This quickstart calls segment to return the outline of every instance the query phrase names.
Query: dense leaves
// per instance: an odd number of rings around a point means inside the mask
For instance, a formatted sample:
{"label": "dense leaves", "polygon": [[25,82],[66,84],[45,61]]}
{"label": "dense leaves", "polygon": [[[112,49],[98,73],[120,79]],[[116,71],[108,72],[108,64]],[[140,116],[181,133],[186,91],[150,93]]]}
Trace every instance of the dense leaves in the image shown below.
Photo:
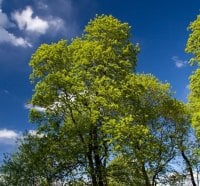
{"label": "dense leaves", "polygon": [[199,95],[200,89],[200,72],[199,68],[200,60],[200,40],[199,42],[200,34],[200,16],[197,16],[197,19],[190,24],[189,29],[191,32],[189,36],[186,48],[186,52],[194,54],[193,55],[193,56],[190,61],[190,62],[192,65],[197,64],[198,67],[193,73],[190,77],[190,88],[189,103],[189,107],[191,111],[192,117],[192,123],[194,127],[196,130],[198,136],[200,136],[200,122],[199,124],[200,118],[200,93]]}
{"label": "dense leaves", "polygon": [[[34,106],[30,111],[30,120],[38,125],[37,134],[33,136],[29,135],[20,143],[18,151],[4,162],[2,169],[4,180],[11,185],[32,185],[36,184],[45,185],[50,185],[54,182],[61,181],[74,185],[91,185],[95,186],[118,185],[140,185],[153,186],[159,183],[165,184],[170,182],[170,177],[175,170],[169,165],[182,153],[190,163],[190,153],[186,152],[188,136],[190,129],[188,112],[184,104],[173,98],[169,84],[158,81],[154,76],[135,73],[139,47],[131,42],[130,33],[130,27],[127,23],[123,23],[111,16],[101,15],[90,21],[86,27],[82,36],[74,39],[69,43],[63,40],[49,45],[42,44],[32,56],[30,63],[32,70],[30,78],[35,87],[30,104]],[[16,171],[19,167],[21,172]]]}

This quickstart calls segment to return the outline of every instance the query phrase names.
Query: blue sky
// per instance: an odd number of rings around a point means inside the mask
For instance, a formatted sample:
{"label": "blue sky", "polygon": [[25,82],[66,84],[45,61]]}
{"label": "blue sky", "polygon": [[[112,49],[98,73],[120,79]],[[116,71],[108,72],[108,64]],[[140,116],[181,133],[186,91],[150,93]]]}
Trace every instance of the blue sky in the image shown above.
{"label": "blue sky", "polygon": [[188,66],[190,55],[183,53],[189,33],[187,30],[189,23],[194,20],[199,13],[200,5],[200,1],[196,0],[125,0],[81,0],[0,0],[0,163],[2,160],[2,153],[9,152],[15,149],[14,140],[18,137],[26,130],[30,130],[35,127],[28,122],[28,109],[26,103],[31,97],[33,88],[29,81],[29,75],[31,70],[28,64],[31,55],[41,43],[48,43],[55,42],[62,38],[70,40],[73,37],[81,35],[83,29],[87,22],[97,14],[111,14],[124,22],[128,22],[132,27],[132,41],[140,45],[141,51],[138,57],[138,65],[137,72],[151,73],[163,82],[167,81],[172,85],[172,89],[175,93],[175,97],[181,100],[185,101],[188,93],[188,78],[192,71],[192,67]]}

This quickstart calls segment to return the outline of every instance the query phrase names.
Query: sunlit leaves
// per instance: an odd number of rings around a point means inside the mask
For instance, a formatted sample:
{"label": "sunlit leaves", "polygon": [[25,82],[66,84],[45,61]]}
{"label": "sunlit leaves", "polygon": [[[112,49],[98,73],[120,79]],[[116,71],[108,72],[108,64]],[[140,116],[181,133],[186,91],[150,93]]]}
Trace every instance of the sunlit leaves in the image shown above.
{"label": "sunlit leaves", "polygon": [[198,136],[200,136],[200,111],[199,113],[200,105],[200,72],[199,68],[200,62],[200,16],[198,15],[196,20],[195,20],[190,24],[189,29],[191,32],[188,39],[186,48],[186,52],[190,53],[194,54],[193,55],[190,61],[192,65],[196,64],[198,65],[198,69],[190,76],[190,87],[189,104],[189,108],[191,112],[192,118],[192,123],[194,127],[196,130]]}

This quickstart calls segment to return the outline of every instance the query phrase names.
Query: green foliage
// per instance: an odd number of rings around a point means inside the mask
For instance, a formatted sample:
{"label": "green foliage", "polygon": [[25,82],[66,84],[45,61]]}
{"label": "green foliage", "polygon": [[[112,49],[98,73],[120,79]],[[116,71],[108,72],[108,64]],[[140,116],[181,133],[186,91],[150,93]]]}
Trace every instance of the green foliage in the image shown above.
{"label": "green foliage", "polygon": [[[96,186],[119,185],[144,185],[149,186],[154,185],[165,176],[169,174],[169,164],[177,155],[180,147],[184,147],[184,137],[188,132],[188,115],[184,104],[172,98],[169,84],[163,84],[151,75],[135,74],[137,54],[139,50],[138,45],[132,44],[130,37],[130,27],[127,23],[123,23],[111,16],[101,15],[90,21],[86,27],[82,36],[74,39],[69,43],[63,40],[49,45],[45,44],[41,45],[32,56],[30,63],[32,70],[30,77],[31,81],[35,86],[34,93],[30,102],[34,106],[30,111],[30,118],[31,122],[38,124],[38,134],[34,136],[27,135],[18,150],[11,158],[5,161],[2,167],[6,181],[11,180],[16,181],[14,185],[19,185],[25,180],[26,185],[30,185],[32,180],[44,185],[49,185],[56,180],[62,180],[75,185],[83,183]],[[20,174],[14,170],[20,168]],[[37,110],[38,106],[44,109]],[[8,176],[12,173],[12,179]]]}
{"label": "green foliage", "polygon": [[19,142],[19,144],[17,152],[10,156],[6,156],[4,160],[3,166],[1,167],[1,171],[3,175],[2,178],[6,185],[12,186],[21,185],[19,186],[36,185],[49,185],[53,182],[57,180],[62,180],[65,176],[65,180],[69,179],[76,175],[72,172],[77,169],[79,165],[74,154],[73,149],[68,149],[67,142],[66,143],[62,137],[62,142],[59,136],[49,134],[48,136],[37,133],[31,135],[26,133]]}
{"label": "green foliage", "polygon": [[[190,86],[189,105],[190,112],[192,115],[192,123],[197,132],[197,136],[200,136],[200,125],[199,121],[200,115],[199,109],[200,111],[200,93],[199,95],[200,89],[200,80],[199,82],[200,76],[200,71],[198,67],[197,70],[193,72],[193,73],[190,77]],[[188,39],[186,48],[186,52],[194,54],[190,61],[192,65],[196,63],[198,66],[199,68],[200,62],[200,28],[200,16],[197,16],[197,19],[190,24],[189,29],[191,32]]]}
{"label": "green foliage", "polygon": [[[180,139],[187,134],[189,126],[188,121],[188,115],[184,105],[171,97],[171,95],[168,84],[162,84],[154,77],[150,75],[145,75],[133,75],[129,76],[129,81],[127,81],[127,88],[125,90],[127,98],[123,100],[125,104],[123,109],[129,116],[124,118],[120,121],[109,123],[108,128],[110,127],[109,133],[111,133],[113,137],[112,139],[114,144],[116,144],[115,149],[117,157],[120,155],[132,171],[133,176],[137,173],[137,178],[141,178],[138,180],[132,180],[132,184],[136,185],[155,184],[157,179],[160,175],[167,176],[169,167],[169,162],[174,159],[178,150],[177,148]],[[142,182],[140,183],[137,181],[145,181],[146,178],[146,183]]]}
{"label": "green foliage", "polygon": [[67,41],[62,41],[49,45],[41,45],[32,57],[30,63],[33,70],[30,79],[36,84],[33,97],[32,96],[31,104],[46,108],[46,112],[39,112],[33,109],[31,110],[30,115],[31,121],[39,124],[39,130],[48,134],[55,131],[54,126],[50,125],[56,122],[58,125],[57,131],[62,131],[62,138],[68,141],[69,148],[73,148],[78,149],[73,156],[78,157],[84,157],[84,164],[80,165],[91,177],[93,184],[107,181],[105,175],[108,158],[111,154],[109,139],[109,134],[102,128],[112,119],[121,120],[120,107],[120,103],[122,100],[122,92],[126,77],[135,69],[136,63],[136,55],[138,51],[138,46],[134,46],[130,41],[130,28],[127,24],[123,23],[111,16],[102,15],[89,22],[82,37],[74,39],[68,46]]}
{"label": "green foliage", "polygon": [[197,19],[190,23],[189,27],[188,28],[191,32],[188,39],[186,47],[186,52],[191,53],[194,55],[190,62],[191,62],[191,64],[197,63],[199,66],[200,62],[200,51],[199,53],[200,45],[200,17],[198,14]]}

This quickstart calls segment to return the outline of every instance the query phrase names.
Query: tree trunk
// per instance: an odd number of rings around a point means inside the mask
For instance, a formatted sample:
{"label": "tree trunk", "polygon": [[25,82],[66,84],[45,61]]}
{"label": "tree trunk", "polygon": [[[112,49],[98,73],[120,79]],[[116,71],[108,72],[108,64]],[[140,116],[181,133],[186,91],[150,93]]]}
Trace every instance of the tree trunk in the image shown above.
{"label": "tree trunk", "polygon": [[193,171],[192,166],[184,151],[182,150],[181,149],[181,154],[186,163],[186,165],[190,173],[191,181],[193,186],[197,186],[195,181]]}
{"label": "tree trunk", "polygon": [[90,144],[89,147],[89,152],[87,153],[87,157],[89,162],[90,176],[91,174],[92,184],[93,186],[97,186],[97,182],[95,170],[92,156],[92,149]]}
{"label": "tree trunk", "polygon": [[93,130],[93,136],[94,148],[93,146],[94,157],[95,165],[98,183],[98,186],[106,186],[106,181],[104,173],[104,167],[101,161],[101,160],[100,156],[99,151],[98,137],[97,128],[96,126]]}
{"label": "tree trunk", "polygon": [[142,171],[145,182],[145,186],[151,186],[151,182],[150,184],[149,178],[146,171],[144,163],[142,163]]}

